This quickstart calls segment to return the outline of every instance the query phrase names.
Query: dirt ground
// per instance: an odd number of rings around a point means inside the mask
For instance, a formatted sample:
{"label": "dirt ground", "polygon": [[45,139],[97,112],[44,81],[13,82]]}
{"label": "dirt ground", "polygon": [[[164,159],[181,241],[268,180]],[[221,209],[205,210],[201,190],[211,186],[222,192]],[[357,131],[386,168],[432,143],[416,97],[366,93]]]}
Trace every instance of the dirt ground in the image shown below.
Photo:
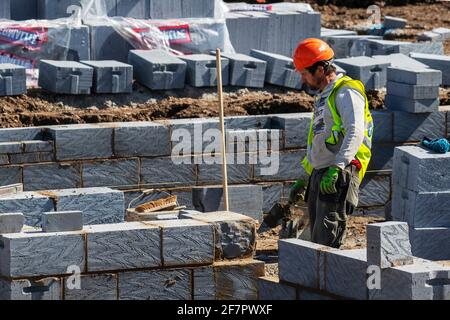
{"label": "dirt ground", "polygon": [[[215,89],[196,89],[188,87],[183,90],[160,92],[153,92],[135,83],[132,94],[111,95],[71,96],[47,94],[37,89],[31,91],[26,95],[15,97],[0,97],[0,127],[38,126],[43,125],[150,120],[173,118],[208,117],[218,116],[217,97]],[[271,86],[256,90],[252,89],[225,88],[225,115],[247,115],[302,112],[312,110],[313,98],[305,93]],[[405,6],[384,6],[380,13],[408,18],[408,27],[396,34],[393,38],[404,40],[413,41],[418,33],[437,27],[450,27],[450,16],[444,13],[449,11],[450,1],[433,4],[421,4]],[[329,28],[343,28],[352,29],[366,21],[368,15],[365,8],[348,8],[331,5],[321,6],[312,1],[315,9],[322,13],[322,25]],[[385,93],[375,91],[369,93],[371,108],[382,108]],[[441,89],[441,105],[450,104],[450,89]],[[446,42],[446,52],[450,55],[450,41]]]}

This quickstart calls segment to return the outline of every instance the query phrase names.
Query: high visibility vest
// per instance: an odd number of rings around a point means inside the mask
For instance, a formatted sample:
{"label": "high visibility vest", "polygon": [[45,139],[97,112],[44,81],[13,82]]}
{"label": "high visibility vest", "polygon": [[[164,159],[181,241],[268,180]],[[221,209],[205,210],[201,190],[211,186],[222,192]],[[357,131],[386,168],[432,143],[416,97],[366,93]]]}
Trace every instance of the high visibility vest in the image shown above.
{"label": "high visibility vest", "polygon": [[[364,140],[354,157],[360,162],[362,167],[359,172],[359,177],[361,182],[365,174],[371,158],[371,153],[373,130],[374,129],[373,120],[369,108],[368,99],[365,93],[364,85],[358,80],[354,80],[347,76],[344,76],[337,80],[332,89],[327,100],[327,103],[331,112],[333,120],[332,133],[326,140],[327,143],[334,145],[339,143],[339,138],[345,136],[345,130],[342,126],[342,121],[335,104],[335,97],[340,88],[347,87],[357,90],[361,95],[362,94],[365,100],[365,108],[364,117],[365,121]],[[308,137],[308,146],[311,148],[314,136],[313,128],[314,116],[312,117]],[[302,162],[303,167],[309,175],[312,173],[313,168],[307,159],[307,157],[305,157]]]}

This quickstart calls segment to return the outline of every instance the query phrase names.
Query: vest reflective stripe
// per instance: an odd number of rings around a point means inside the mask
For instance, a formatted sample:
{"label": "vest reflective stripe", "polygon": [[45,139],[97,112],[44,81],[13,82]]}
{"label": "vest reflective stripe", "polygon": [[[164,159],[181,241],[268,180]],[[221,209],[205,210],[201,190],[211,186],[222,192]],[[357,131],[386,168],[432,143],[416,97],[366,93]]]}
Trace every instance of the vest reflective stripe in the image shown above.
{"label": "vest reflective stripe", "polygon": [[[361,182],[365,174],[371,158],[371,153],[373,130],[373,120],[369,110],[369,105],[364,86],[359,80],[354,80],[347,76],[345,76],[337,80],[327,100],[329,108],[333,118],[332,133],[326,140],[327,143],[334,145],[339,143],[339,135],[345,136],[345,130],[342,126],[342,121],[335,104],[335,96],[339,89],[345,86],[355,89],[362,94],[365,100],[365,113],[364,111],[365,122],[364,139],[362,144],[358,150],[355,156],[360,162],[362,166],[361,170],[359,172],[359,177]],[[313,129],[314,116],[312,117],[308,138],[308,146],[311,148],[314,136]],[[308,174],[311,174],[313,169],[306,156],[301,163]]]}

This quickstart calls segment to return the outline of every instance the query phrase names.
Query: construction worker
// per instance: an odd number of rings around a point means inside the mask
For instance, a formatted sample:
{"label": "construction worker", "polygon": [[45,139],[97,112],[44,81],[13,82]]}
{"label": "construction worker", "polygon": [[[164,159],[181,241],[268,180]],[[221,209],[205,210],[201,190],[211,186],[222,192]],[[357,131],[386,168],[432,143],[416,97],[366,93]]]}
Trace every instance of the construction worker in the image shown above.
{"label": "construction worker", "polygon": [[[350,77],[336,74],[336,69],[333,63],[334,53],[327,43],[319,39],[309,38],[300,43],[294,53],[294,62],[296,69],[301,75],[303,84],[316,92],[313,116],[308,137],[307,154],[302,164],[309,176],[305,198],[308,205],[310,222],[311,240],[316,243],[337,248],[341,246],[346,229],[347,215],[352,213],[358,202],[358,189],[367,169],[371,156],[371,143],[373,132],[373,123],[364,86],[360,81],[351,79]],[[294,198],[297,191],[305,187],[306,183],[299,180],[292,187],[290,198]]]}

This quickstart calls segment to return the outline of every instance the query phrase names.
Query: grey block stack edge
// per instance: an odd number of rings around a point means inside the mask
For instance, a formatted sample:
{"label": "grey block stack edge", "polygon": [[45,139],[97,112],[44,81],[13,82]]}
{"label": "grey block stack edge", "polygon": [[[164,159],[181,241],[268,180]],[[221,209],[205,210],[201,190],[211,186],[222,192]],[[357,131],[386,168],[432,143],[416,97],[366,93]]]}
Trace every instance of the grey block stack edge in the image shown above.
{"label": "grey block stack edge", "polygon": [[437,112],[439,107],[439,87],[442,82],[442,72],[438,70],[428,69],[422,69],[402,67],[389,67],[387,71],[387,94],[385,100],[385,105],[388,110],[403,111],[413,113],[418,113]]}
{"label": "grey block stack edge", "polygon": [[80,61],[84,64],[93,68],[94,69],[93,86],[93,91],[96,93],[128,93],[132,92],[133,72],[133,66],[120,62],[112,60],[106,60],[102,61]]}
{"label": "grey block stack edge", "polygon": [[433,69],[440,70],[442,73],[442,84],[446,86],[450,86],[450,56],[446,55],[436,55],[432,54],[416,53],[414,52],[410,54],[410,57],[421,62],[422,63]]}
{"label": "grey block stack edge", "polygon": [[128,57],[128,61],[134,68],[134,75],[137,81],[153,90],[159,90],[180,89],[184,87],[186,74],[187,63],[163,50],[131,50]]}
{"label": "grey block stack edge", "polygon": [[250,55],[255,58],[266,61],[267,65],[265,80],[267,83],[284,87],[296,89],[301,89],[301,77],[299,73],[295,69],[292,58],[277,54],[266,52],[259,50],[251,49]]}
{"label": "grey block stack edge", "polygon": [[27,89],[26,88],[26,69],[23,67],[11,64],[0,64],[0,96],[4,96],[25,94]]}
{"label": "grey block stack edge", "polygon": [[247,55],[235,53],[223,53],[222,56],[229,59],[230,77],[230,85],[235,86],[249,87],[262,88],[264,85],[267,62]]}
{"label": "grey block stack edge", "polygon": [[78,62],[70,61],[41,60],[39,67],[39,79],[38,83],[40,87],[54,93],[67,94],[90,94],[93,81],[93,77],[94,69]]}
{"label": "grey block stack edge", "polygon": [[[180,56],[180,59],[186,62],[187,66],[186,83],[191,86],[196,87],[206,87],[217,86],[217,71],[216,58],[210,55],[204,54],[194,54],[192,55]],[[225,58],[221,58],[222,76],[222,85],[227,86],[229,83],[229,61]]]}

